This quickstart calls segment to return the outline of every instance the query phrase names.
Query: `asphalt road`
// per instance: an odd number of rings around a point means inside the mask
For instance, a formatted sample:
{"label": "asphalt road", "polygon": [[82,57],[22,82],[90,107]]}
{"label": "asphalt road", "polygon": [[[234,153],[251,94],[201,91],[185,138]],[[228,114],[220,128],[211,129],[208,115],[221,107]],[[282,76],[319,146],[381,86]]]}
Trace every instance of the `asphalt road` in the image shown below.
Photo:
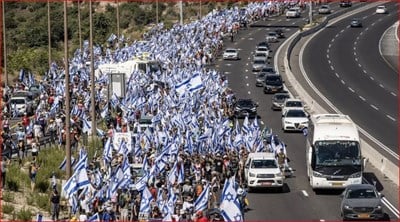
{"label": "asphalt road", "polygon": [[392,150],[397,152],[398,146],[398,73],[389,66],[382,58],[379,53],[379,40],[386,29],[391,26],[398,20],[397,7],[394,2],[386,4],[389,10],[389,14],[375,14],[375,8],[357,14],[353,16],[362,20],[363,28],[349,28],[351,17],[343,20],[327,28],[313,39],[305,49],[303,59],[304,67],[310,79],[327,98],[344,113],[350,115],[355,122],[377,139]]}
{"label": "asphalt road", "polygon": [[[272,128],[274,132],[287,144],[288,155],[291,160],[290,165],[294,170],[294,177],[286,179],[286,185],[283,193],[279,193],[272,190],[262,190],[248,194],[250,205],[250,210],[245,215],[245,220],[289,220],[296,221],[300,220],[307,221],[340,220],[340,216],[339,209],[341,200],[339,196],[340,192],[336,192],[332,191],[316,195],[312,190],[306,177],[305,152],[305,137],[300,133],[283,133],[281,130],[281,121],[280,112],[275,112],[270,109],[271,105],[271,95],[264,94],[261,87],[259,88],[255,86],[255,76],[251,71],[251,58],[257,44],[264,40],[265,36],[268,31],[280,26],[285,29],[285,35],[289,36],[297,31],[296,25],[304,23],[307,14],[303,12],[303,17],[298,19],[287,19],[284,17],[277,17],[258,24],[266,26],[263,28],[249,28],[248,30],[240,32],[233,43],[227,42],[226,47],[235,47],[239,49],[241,60],[237,61],[221,61],[217,62],[216,68],[227,76],[229,81],[229,85],[235,92],[238,98],[250,98],[259,103],[258,112],[260,118],[261,126],[265,125]],[[272,43],[272,58],[278,46],[286,39],[281,39],[279,43]],[[333,10],[342,10],[337,7],[337,3],[333,3]],[[273,61],[271,58],[271,66],[273,66]],[[392,214],[389,218],[394,218]]]}

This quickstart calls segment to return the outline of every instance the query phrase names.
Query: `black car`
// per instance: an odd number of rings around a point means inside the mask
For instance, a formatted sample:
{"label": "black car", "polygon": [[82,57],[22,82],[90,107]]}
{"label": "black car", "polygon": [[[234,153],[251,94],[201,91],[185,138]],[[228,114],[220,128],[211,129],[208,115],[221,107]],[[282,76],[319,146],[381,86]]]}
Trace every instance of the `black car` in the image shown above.
{"label": "black car", "polygon": [[360,20],[358,19],[352,19],[351,23],[350,24],[351,27],[362,27],[362,24]]}
{"label": "black car", "polygon": [[256,104],[253,100],[249,99],[239,99],[236,103],[234,107],[234,116],[237,118],[243,118],[247,116],[251,118],[252,118],[256,117],[258,104]]}
{"label": "black car", "polygon": [[270,74],[275,74],[276,73],[273,67],[269,66],[264,67],[261,71],[262,72],[264,72]]}
{"label": "black car", "polygon": [[271,52],[270,46],[265,40],[264,42],[260,42],[257,46],[258,47],[265,47],[269,49]]}
{"label": "black car", "polygon": [[281,110],[283,106],[284,101],[289,98],[290,98],[289,94],[286,92],[282,92],[284,93],[277,93],[272,96],[272,102],[271,109],[274,110]]}
{"label": "black car", "polygon": [[283,33],[283,29],[276,29],[275,32],[277,34],[278,38],[285,38],[284,31]]}
{"label": "black car", "polygon": [[340,3],[340,7],[351,7],[352,6],[352,2],[350,1],[341,1]]}
{"label": "black car", "polygon": [[282,92],[284,89],[283,85],[284,81],[282,79],[281,75],[277,74],[270,74],[266,76],[264,87],[264,93],[273,93]]}

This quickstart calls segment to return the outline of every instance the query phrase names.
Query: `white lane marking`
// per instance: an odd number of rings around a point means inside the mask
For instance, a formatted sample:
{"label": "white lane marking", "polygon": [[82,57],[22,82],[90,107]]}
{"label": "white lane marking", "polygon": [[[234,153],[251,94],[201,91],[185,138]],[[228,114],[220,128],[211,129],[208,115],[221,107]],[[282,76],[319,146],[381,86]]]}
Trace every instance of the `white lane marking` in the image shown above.
{"label": "white lane marking", "polygon": [[251,41],[255,39],[251,37],[247,39]]}
{"label": "white lane marking", "polygon": [[246,63],[246,66],[250,65],[248,64],[250,63]]}
{"label": "white lane marking", "polygon": [[393,121],[396,121],[396,119],[389,115],[386,115],[387,117]]}
{"label": "white lane marking", "polygon": [[249,96],[251,93],[249,90],[248,92]]}
{"label": "white lane marking", "polygon": [[334,70],[334,67],[332,65],[330,66],[331,70]]}
{"label": "white lane marking", "polygon": [[307,192],[304,190],[302,190],[303,195],[307,197],[309,196]]}
{"label": "white lane marking", "polygon": [[231,72],[225,71],[224,74],[227,75],[231,74]]}
{"label": "white lane marking", "polygon": [[[359,40],[360,37],[358,36],[357,35],[356,40]],[[356,41],[353,43],[356,44]]]}
{"label": "white lane marking", "polygon": [[371,75],[370,78],[371,80],[375,80],[374,79]]}
{"label": "white lane marking", "polygon": [[342,82],[340,83],[345,84],[345,81],[343,80],[340,81]]}
{"label": "white lane marking", "polygon": [[[355,61],[358,62],[358,58],[356,57],[355,56]],[[360,67],[361,67],[361,66],[360,65]]]}
{"label": "white lane marking", "polygon": [[252,58],[248,57],[248,61],[249,60]]}
{"label": "white lane marking", "polygon": [[375,22],[374,22],[370,25],[373,26],[375,25]]}
{"label": "white lane marking", "polygon": [[356,46],[358,42],[356,41],[354,43]]}
{"label": "white lane marking", "polygon": [[331,44],[330,45],[329,43],[328,48],[331,48]]}
{"label": "white lane marking", "polygon": [[391,95],[396,96],[398,96],[393,92],[391,92]]}
{"label": "white lane marking", "polygon": [[336,77],[340,78],[339,77],[341,76],[337,73],[335,73]]}
{"label": "white lane marking", "polygon": [[246,69],[245,72],[246,72],[250,71]]}
{"label": "white lane marking", "polygon": [[382,88],[383,88],[385,87],[381,84],[378,85]]}
{"label": "white lane marking", "polygon": [[365,30],[366,31],[370,28],[368,27],[366,27]]}
{"label": "white lane marking", "polygon": [[262,120],[260,121],[261,125],[264,125],[264,122]]}
{"label": "white lane marking", "polygon": [[244,40],[245,38],[246,37],[241,37],[241,40]]}
{"label": "white lane marking", "polygon": [[226,66],[231,66],[233,64],[227,63]]}
{"label": "white lane marking", "polygon": [[353,93],[356,91],[351,88],[349,86],[348,89]]}
{"label": "white lane marking", "polygon": [[335,38],[334,38],[330,41],[333,42],[335,41]]}
{"label": "white lane marking", "polygon": [[360,96],[359,97],[360,99],[364,101],[366,101],[366,99],[364,97]]}
{"label": "white lane marking", "polygon": [[367,18],[369,16],[365,16],[362,18],[363,20]]}
{"label": "white lane marking", "polygon": [[249,83],[247,83],[246,86],[249,87]]}
{"label": "white lane marking", "polygon": [[297,23],[295,22],[294,22],[290,24],[292,24],[293,25]]}
{"label": "white lane marking", "polygon": [[330,51],[329,47],[327,50],[327,53],[331,52]]}
{"label": "white lane marking", "polygon": [[366,74],[368,72],[365,70],[362,71]]}
{"label": "white lane marking", "polygon": [[363,31],[359,33],[361,34],[359,35],[363,35]]}
{"label": "white lane marking", "polygon": [[356,56],[357,56],[356,52],[354,50],[353,55]]}
{"label": "white lane marking", "polygon": [[359,67],[363,67],[362,66],[359,62],[358,65]]}
{"label": "white lane marking", "polygon": [[344,32],[344,30],[343,28],[340,32],[342,32],[340,33]]}
{"label": "white lane marking", "polygon": [[354,52],[356,49],[356,47],[353,47]]}
{"label": "white lane marking", "polygon": [[335,36],[336,39],[339,35],[339,34],[338,32]]}
{"label": "white lane marking", "polygon": [[328,63],[331,64],[331,62],[332,61],[328,60]]}
{"label": "white lane marking", "polygon": [[326,54],[327,59],[329,59],[329,54]]}
{"label": "white lane marking", "polygon": [[376,110],[378,110],[380,109],[376,106],[372,104],[369,105]]}
{"label": "white lane marking", "polygon": [[221,66],[220,65],[216,65],[217,68]]}
{"label": "white lane marking", "polygon": [[246,79],[248,79],[248,76],[245,76]]}

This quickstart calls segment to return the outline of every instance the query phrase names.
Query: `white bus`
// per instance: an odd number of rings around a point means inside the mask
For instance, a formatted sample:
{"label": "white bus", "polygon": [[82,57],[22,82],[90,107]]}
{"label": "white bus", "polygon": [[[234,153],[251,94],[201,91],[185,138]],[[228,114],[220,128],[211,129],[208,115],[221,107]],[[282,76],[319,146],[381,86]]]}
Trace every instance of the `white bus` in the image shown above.
{"label": "white bus", "polygon": [[349,116],[338,114],[321,114],[311,116],[309,126],[307,137],[306,153],[307,169],[308,178],[312,189],[342,189],[351,184],[362,184],[362,175],[364,166],[364,162],[361,153],[359,134],[356,126]]}

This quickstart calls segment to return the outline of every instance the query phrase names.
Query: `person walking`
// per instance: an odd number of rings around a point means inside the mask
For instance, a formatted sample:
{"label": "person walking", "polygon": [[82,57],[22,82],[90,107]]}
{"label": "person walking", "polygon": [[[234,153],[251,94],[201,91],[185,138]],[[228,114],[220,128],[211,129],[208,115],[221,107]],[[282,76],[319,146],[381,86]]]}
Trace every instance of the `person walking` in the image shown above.
{"label": "person walking", "polygon": [[51,213],[53,222],[55,220],[57,221],[59,217],[60,205],[60,196],[57,190],[58,189],[53,189],[50,200],[51,204]]}
{"label": "person walking", "polygon": [[30,167],[29,170],[29,175],[31,182],[31,191],[33,192],[35,188],[36,182],[36,178],[37,172],[39,168],[36,164],[35,162],[32,162]]}

